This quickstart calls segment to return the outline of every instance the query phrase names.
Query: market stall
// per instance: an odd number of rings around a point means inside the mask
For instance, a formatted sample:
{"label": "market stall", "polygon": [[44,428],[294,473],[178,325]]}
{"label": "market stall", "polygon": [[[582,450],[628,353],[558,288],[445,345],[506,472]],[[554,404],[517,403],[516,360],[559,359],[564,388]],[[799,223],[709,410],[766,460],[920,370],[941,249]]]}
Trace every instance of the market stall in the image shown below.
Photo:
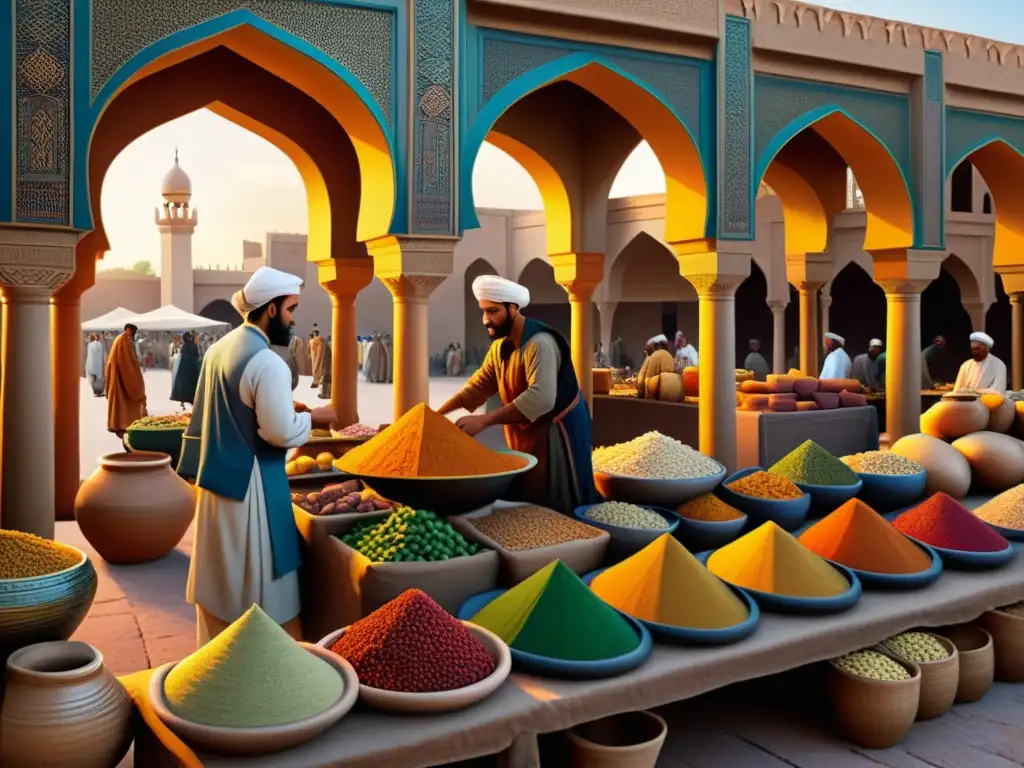
{"label": "market stall", "polygon": [[118,307],[100,316],[93,318],[82,323],[82,330],[84,333],[95,332],[122,331],[129,318],[137,316],[137,313],[123,307]]}

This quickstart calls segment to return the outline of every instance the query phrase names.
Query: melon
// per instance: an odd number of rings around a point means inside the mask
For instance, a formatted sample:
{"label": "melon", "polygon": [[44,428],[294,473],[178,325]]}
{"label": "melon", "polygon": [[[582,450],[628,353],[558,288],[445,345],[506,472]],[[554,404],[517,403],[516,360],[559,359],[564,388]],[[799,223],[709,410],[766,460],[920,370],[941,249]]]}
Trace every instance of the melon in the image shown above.
{"label": "melon", "polygon": [[1017,413],[1014,402],[1009,400],[1005,395],[998,393],[985,393],[980,398],[980,402],[988,409],[989,417],[987,430],[992,432],[1007,433],[1015,423]]}
{"label": "melon", "polygon": [[891,452],[916,462],[925,468],[927,477],[925,493],[929,495],[940,492],[946,493],[954,498],[962,498],[967,495],[972,479],[971,466],[962,453],[941,439],[925,434],[920,433],[906,436],[892,445]]}
{"label": "melon", "polygon": [[971,468],[973,483],[980,488],[997,492],[1001,492],[1024,482],[1024,444],[1016,438],[996,432],[985,431],[970,434],[955,441],[951,446],[963,455]]}
{"label": "melon", "polygon": [[943,399],[931,406],[920,418],[920,428],[922,433],[945,440],[951,441],[972,433],[985,430],[990,420],[989,410],[976,398],[971,400],[953,399]]}

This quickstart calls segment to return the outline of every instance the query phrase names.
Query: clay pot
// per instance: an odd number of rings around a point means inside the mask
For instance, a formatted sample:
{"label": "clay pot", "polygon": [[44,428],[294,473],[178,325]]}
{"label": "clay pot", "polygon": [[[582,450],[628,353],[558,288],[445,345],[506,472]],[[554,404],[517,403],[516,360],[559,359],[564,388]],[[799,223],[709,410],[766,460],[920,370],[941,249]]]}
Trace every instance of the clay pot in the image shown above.
{"label": "clay pot", "polygon": [[994,678],[994,648],[991,635],[980,627],[969,624],[963,624],[942,629],[941,634],[949,638],[957,648],[959,656],[959,678],[955,701],[959,703],[968,703],[980,700],[991,688]]}
{"label": "clay pot", "polygon": [[925,633],[939,641],[950,655],[944,659],[933,661],[913,661],[921,669],[921,679],[919,703],[916,718],[918,720],[932,719],[940,716],[948,711],[956,698],[959,680],[959,656],[957,646],[948,638],[930,633]]}
{"label": "clay pot", "polygon": [[945,440],[954,440],[969,434],[987,429],[990,417],[989,411],[980,401],[976,395],[958,394],[954,397],[944,398],[927,410],[920,418],[920,432]]}
{"label": "clay pot", "polygon": [[911,679],[900,681],[880,681],[850,674],[828,664],[829,695],[838,726],[847,740],[861,747],[869,749],[884,749],[895,745],[910,731],[917,715],[920,699],[922,675],[918,666],[879,647],[871,649],[893,658],[911,673]]}
{"label": "clay pot", "polygon": [[605,718],[573,728],[568,733],[568,739],[571,747],[573,768],[655,768],[667,734],[667,723],[658,715],[648,712],[630,712]]}
{"label": "clay pot", "polygon": [[0,764],[28,768],[51,766],[92,768],[96,766],[116,766],[126,753],[132,740],[131,722],[132,703],[125,689],[104,665],[102,655],[89,644],[71,641],[38,643],[21,649],[10,656],[7,663],[8,678],[0,720]]}
{"label": "clay pot", "polygon": [[188,529],[194,513],[195,495],[189,485],[172,470],[170,457],[164,453],[137,452],[106,455],[100,458],[100,465],[81,487],[75,501],[75,516],[83,535],[104,559],[110,564],[131,564],[147,562],[161,558],[173,549]]}
{"label": "clay pot", "polygon": [[1024,618],[997,610],[986,612],[976,622],[991,635],[994,649],[995,679],[1005,682],[1024,682]]}

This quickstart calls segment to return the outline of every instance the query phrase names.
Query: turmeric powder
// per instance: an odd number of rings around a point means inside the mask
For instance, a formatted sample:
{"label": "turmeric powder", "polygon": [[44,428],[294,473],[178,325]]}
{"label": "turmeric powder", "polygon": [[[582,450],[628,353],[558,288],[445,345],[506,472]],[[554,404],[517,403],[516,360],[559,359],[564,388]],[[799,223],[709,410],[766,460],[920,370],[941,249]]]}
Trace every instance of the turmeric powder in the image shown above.
{"label": "turmeric powder", "polygon": [[803,493],[796,485],[783,476],[763,471],[758,471],[734,481],[726,485],[728,489],[740,494],[762,499],[783,500],[789,500],[802,497]]}
{"label": "turmeric powder", "polygon": [[348,473],[373,477],[452,477],[489,475],[521,469],[525,464],[524,460],[517,456],[495,452],[465,434],[451,421],[421,403],[412,408],[397,421],[365,443],[352,449],[336,462],[336,468]]}

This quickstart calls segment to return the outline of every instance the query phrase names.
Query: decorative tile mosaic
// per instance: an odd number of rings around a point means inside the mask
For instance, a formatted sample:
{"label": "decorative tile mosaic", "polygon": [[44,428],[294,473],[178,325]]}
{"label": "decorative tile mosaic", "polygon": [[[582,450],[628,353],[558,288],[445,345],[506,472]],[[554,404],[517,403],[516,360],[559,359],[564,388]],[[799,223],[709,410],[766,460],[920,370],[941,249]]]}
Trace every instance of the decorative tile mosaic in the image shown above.
{"label": "decorative tile mosaic", "polygon": [[750,29],[749,20],[728,16],[726,20],[724,45],[719,48],[719,56],[724,55],[724,61],[720,65],[719,97],[722,101],[723,139],[720,151],[718,179],[718,223],[720,236],[747,239],[753,239],[752,204],[752,183],[751,90],[752,86]]}
{"label": "decorative tile mosaic", "polygon": [[452,181],[455,171],[453,90],[455,37],[453,0],[417,0],[414,7],[415,110],[414,153],[413,231],[425,233],[454,233],[453,208],[454,187]]}

